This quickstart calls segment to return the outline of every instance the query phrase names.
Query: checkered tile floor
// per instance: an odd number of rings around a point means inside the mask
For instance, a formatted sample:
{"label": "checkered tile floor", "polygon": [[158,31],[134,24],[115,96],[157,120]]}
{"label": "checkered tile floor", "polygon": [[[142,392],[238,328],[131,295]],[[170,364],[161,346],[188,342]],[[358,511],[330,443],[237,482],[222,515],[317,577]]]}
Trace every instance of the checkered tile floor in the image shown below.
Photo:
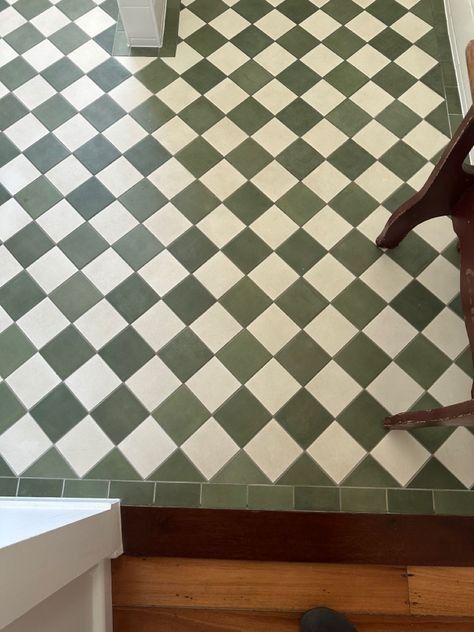
{"label": "checkered tile floor", "polygon": [[449,220],[442,218],[419,228],[398,250],[383,254],[372,244],[391,211],[423,183],[451,132],[447,106],[456,101],[452,64],[446,61],[434,24],[444,21],[438,0],[183,0],[176,58],[111,57],[118,12],[113,0],[0,0],[0,473],[4,478],[180,482],[177,493],[193,482],[264,486],[269,495],[301,487],[468,489],[474,484],[474,435],[467,429],[435,429],[385,434],[382,417],[411,407],[445,405],[468,397],[471,379],[458,295],[457,255]]}

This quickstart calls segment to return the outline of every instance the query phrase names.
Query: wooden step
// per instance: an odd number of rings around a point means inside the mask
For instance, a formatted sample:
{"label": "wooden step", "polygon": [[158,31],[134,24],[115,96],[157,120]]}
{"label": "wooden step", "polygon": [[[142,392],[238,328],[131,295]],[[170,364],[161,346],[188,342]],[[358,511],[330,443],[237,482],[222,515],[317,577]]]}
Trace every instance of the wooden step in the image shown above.
{"label": "wooden step", "polygon": [[143,558],[123,556],[113,562],[112,568],[115,632],[298,632],[301,613],[318,605],[324,605],[346,613],[360,632],[474,632],[474,568],[324,564],[178,558]]}
{"label": "wooden step", "polygon": [[[158,608],[133,608],[115,607],[114,612],[114,632],[298,632],[300,615],[295,613],[230,611],[220,610],[204,610],[189,608],[174,609]],[[362,615],[352,615],[351,620],[360,632],[473,632],[474,624],[473,619],[463,619],[404,616]]]}
{"label": "wooden step", "polygon": [[409,614],[408,589],[406,568],[381,566],[238,561],[232,560],[204,560],[169,558],[138,558],[123,556],[113,564],[113,601],[116,606],[148,606],[214,608],[303,612],[319,604],[353,613]]}

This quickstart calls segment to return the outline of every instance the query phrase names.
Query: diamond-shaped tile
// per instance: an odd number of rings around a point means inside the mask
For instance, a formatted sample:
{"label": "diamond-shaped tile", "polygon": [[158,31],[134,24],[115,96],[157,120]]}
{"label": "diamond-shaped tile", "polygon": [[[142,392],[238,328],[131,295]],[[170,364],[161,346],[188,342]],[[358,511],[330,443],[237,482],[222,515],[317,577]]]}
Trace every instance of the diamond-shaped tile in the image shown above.
{"label": "diamond-shaped tile", "polygon": [[204,424],[182,445],[182,449],[185,453],[204,475],[208,479],[212,478],[230,459],[238,450],[238,446],[222,427],[212,417]]}
{"label": "diamond-shaped tile", "polygon": [[340,483],[347,475],[361,460],[365,455],[365,451],[353,438],[338,422],[334,421],[327,429],[322,432],[308,448],[307,452],[318,464],[336,483]]}

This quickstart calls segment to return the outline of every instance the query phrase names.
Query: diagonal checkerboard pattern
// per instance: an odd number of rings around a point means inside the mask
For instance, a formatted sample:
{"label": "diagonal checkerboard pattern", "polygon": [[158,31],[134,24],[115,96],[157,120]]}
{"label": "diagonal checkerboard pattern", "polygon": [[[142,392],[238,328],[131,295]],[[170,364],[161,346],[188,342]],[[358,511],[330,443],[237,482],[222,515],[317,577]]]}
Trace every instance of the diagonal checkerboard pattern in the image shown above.
{"label": "diagonal checkerboard pattern", "polygon": [[392,210],[422,185],[457,121],[452,66],[439,46],[435,26],[444,19],[438,2],[411,0],[182,0],[176,57],[112,56],[118,11],[113,0],[0,0],[0,475],[4,477],[203,483],[372,488],[469,489],[474,484],[473,435],[466,429],[442,429],[384,434],[381,423],[384,415],[417,406],[445,405],[468,397],[471,377],[458,295],[457,254],[449,221],[445,217],[418,228],[397,251],[380,253],[373,241]]}

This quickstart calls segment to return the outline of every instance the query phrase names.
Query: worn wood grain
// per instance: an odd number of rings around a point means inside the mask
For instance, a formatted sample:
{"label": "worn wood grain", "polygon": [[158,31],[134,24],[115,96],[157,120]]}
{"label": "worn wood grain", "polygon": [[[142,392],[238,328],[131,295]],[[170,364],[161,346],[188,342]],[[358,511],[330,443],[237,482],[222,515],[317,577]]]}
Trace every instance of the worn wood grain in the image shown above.
{"label": "worn wood grain", "polygon": [[474,568],[442,567],[418,567],[414,566],[409,568],[408,578],[410,598],[410,606],[412,614],[424,615],[429,614],[451,616],[474,616]]}
{"label": "worn wood grain", "polygon": [[205,560],[170,558],[138,558],[123,556],[113,563],[113,601],[116,606],[152,606],[218,608],[256,610],[304,611],[319,604],[353,613],[409,614],[408,587],[405,567],[387,566],[311,564],[272,562],[247,562],[227,560]]}
{"label": "worn wood grain", "polygon": [[[270,632],[298,632],[300,615],[296,613],[228,611],[216,610],[201,610],[189,608],[177,609],[155,608],[129,608],[115,607],[114,612],[114,632]],[[419,617],[407,616],[361,615],[352,615],[351,620],[360,632],[472,632],[474,625],[474,619]]]}

